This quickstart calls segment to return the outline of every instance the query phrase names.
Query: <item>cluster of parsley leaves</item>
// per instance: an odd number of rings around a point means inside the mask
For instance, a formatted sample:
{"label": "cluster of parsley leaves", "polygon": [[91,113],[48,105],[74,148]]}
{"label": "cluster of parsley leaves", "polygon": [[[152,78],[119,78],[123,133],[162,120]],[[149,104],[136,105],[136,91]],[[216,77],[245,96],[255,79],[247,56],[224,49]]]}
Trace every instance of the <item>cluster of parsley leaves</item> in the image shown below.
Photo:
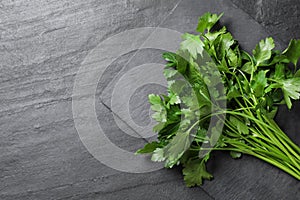
{"label": "cluster of parsley leaves", "polygon": [[[183,168],[184,179],[188,187],[202,184],[204,179],[210,179],[214,176],[206,170],[206,164],[213,150],[228,150],[233,158],[238,158],[243,154],[252,155],[281,169],[300,180],[300,148],[292,141],[287,136],[274,121],[279,105],[285,104],[291,110],[292,102],[300,98],[300,70],[297,71],[297,62],[300,56],[300,40],[291,40],[289,46],[282,52],[274,49],[275,45],[272,38],[267,38],[259,43],[253,51],[252,55],[240,49],[238,43],[224,27],[218,29],[214,27],[222,15],[206,13],[198,19],[199,21],[197,29],[198,35],[186,33],[182,36],[183,40],[179,50],[175,53],[170,52],[164,53],[163,57],[167,62],[164,74],[168,82],[168,94],[157,95],[153,94],[149,95],[149,100],[151,104],[151,109],[155,112],[152,117],[159,123],[152,129],[159,134],[157,141],[146,144],[144,148],[137,151],[137,153],[152,153],[152,161],[159,162],[165,162],[165,167],[169,168],[181,164]],[[203,64],[205,54],[210,58]],[[217,119],[211,129],[213,116]],[[226,100],[226,107],[219,106]]]}

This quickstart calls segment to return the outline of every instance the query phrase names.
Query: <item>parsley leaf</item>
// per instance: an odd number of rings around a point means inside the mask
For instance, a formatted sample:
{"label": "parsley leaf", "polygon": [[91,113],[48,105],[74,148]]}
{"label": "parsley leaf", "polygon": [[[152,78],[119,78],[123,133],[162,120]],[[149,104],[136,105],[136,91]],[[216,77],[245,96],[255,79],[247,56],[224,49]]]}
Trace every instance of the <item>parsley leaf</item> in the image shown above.
{"label": "parsley leaf", "polygon": [[286,55],[289,60],[296,66],[298,61],[300,57],[300,40],[296,40],[295,39],[291,40],[288,47],[283,53],[283,55]]}
{"label": "parsley leaf", "polygon": [[166,167],[170,167],[170,168],[177,164],[178,161],[187,149],[189,148],[190,144],[190,137],[189,133],[186,132],[184,133],[179,132],[173,137],[169,144],[165,147],[164,152],[165,152],[165,156],[167,159],[166,163]]}
{"label": "parsley leaf", "polygon": [[208,12],[206,13],[202,16],[200,17],[198,21],[198,25],[196,30],[199,32],[204,33],[205,30],[211,31],[210,30],[217,22],[223,15],[223,13],[218,16],[217,14],[212,14]]}
{"label": "parsley leaf", "polygon": [[162,148],[159,148],[155,149],[152,155],[151,160],[155,162],[161,162],[165,160],[164,154],[164,150]]}
{"label": "parsley leaf", "polygon": [[286,102],[289,109],[291,109],[292,105],[291,100],[292,99],[296,100],[300,98],[300,78],[290,78],[292,79],[287,79],[279,82],[283,83],[282,84],[282,89],[284,94],[284,98]]}
{"label": "parsley leaf", "polygon": [[261,40],[254,50],[253,49],[253,54],[256,61],[256,65],[258,66],[271,58],[272,52],[271,50],[275,47],[274,42],[272,38],[266,38],[265,40]]}
{"label": "parsley leaf", "polygon": [[154,152],[156,149],[162,147],[162,144],[159,143],[155,141],[150,143],[149,143],[144,146],[144,148],[140,149],[135,153],[137,154],[145,154]]}
{"label": "parsley leaf", "polygon": [[212,174],[211,174],[208,172],[207,172],[204,159],[201,160],[197,159],[195,160],[190,160],[185,166],[183,170],[184,179],[187,186],[190,187],[196,186],[201,186],[203,183],[203,179],[205,179],[209,180],[213,178]]}
{"label": "parsley leaf", "polygon": [[202,55],[203,49],[204,44],[203,43],[200,39],[200,37],[198,36],[187,33],[186,33],[181,37],[184,39],[182,43],[181,41],[181,49],[183,50],[187,50],[191,55],[194,59],[196,59],[198,54]]}

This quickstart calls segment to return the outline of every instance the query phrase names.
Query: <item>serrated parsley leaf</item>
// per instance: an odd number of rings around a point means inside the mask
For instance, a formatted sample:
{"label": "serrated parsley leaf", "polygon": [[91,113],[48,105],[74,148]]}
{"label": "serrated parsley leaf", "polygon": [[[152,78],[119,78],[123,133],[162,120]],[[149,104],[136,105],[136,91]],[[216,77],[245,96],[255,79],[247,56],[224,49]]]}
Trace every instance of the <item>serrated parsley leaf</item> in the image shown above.
{"label": "serrated parsley leaf", "polygon": [[282,89],[284,94],[284,98],[289,109],[291,109],[292,105],[292,103],[290,99],[292,99],[296,100],[300,98],[300,78],[298,77],[295,78],[287,79],[279,82],[283,83],[282,84]]}
{"label": "serrated parsley leaf", "polygon": [[199,186],[200,186],[203,184],[203,180],[205,179],[209,180],[213,178],[212,174],[211,174],[208,172],[207,172],[204,160],[200,160],[199,159],[195,160],[190,160],[185,166],[183,170],[184,178],[185,182],[188,187]]}
{"label": "serrated parsley leaf", "polygon": [[161,97],[158,95],[153,94],[149,94],[148,96],[149,102],[153,105],[157,104],[161,104],[162,102]]}
{"label": "serrated parsley leaf", "polygon": [[168,69],[164,69],[163,73],[166,79],[167,78],[168,79],[174,77],[178,72],[175,70],[174,70],[167,68]]}
{"label": "serrated parsley leaf", "polygon": [[285,78],[285,66],[282,64],[277,64],[275,67],[275,71],[274,78],[280,80]]}
{"label": "serrated parsley leaf", "polygon": [[189,133],[185,132],[184,133],[180,132],[178,132],[172,139],[169,144],[165,147],[165,157],[167,158],[166,163],[166,167],[172,168],[178,161],[187,149],[189,148],[190,144],[190,137]]}
{"label": "serrated parsley leaf", "polygon": [[155,162],[161,162],[165,160],[164,153],[164,149],[162,148],[158,148],[154,150],[152,155],[151,160]]}
{"label": "serrated parsley leaf", "polygon": [[205,37],[210,41],[211,41],[215,40],[218,36],[226,33],[226,27],[224,27],[218,31],[213,32],[209,32],[205,34]]}
{"label": "serrated parsley leaf", "polygon": [[167,120],[167,112],[162,100],[160,96],[159,95],[151,94],[148,97],[149,101],[152,105],[151,104],[151,109],[156,112],[152,115],[152,118],[159,122],[166,122]]}
{"label": "serrated parsley leaf", "polygon": [[267,80],[266,75],[267,71],[258,71],[260,72],[256,75],[251,84],[252,84],[252,88],[255,94],[255,96],[259,97],[263,96],[264,92],[264,89],[267,85]]}
{"label": "serrated parsley leaf", "polygon": [[296,66],[298,61],[300,57],[300,40],[296,40],[295,39],[291,40],[288,47],[283,53],[285,55],[286,55],[289,60]]}
{"label": "serrated parsley leaf", "polygon": [[181,43],[181,49],[183,50],[187,50],[194,59],[196,59],[198,54],[202,55],[204,43],[200,40],[200,36],[194,35],[187,33],[186,33],[182,35],[183,41]]}
{"label": "serrated parsley leaf", "polygon": [[242,70],[242,71],[247,72],[245,73],[251,74],[253,70],[254,67],[253,66],[251,62],[247,62],[243,65]]}
{"label": "serrated parsley leaf", "polygon": [[170,105],[179,104],[181,103],[181,101],[179,97],[179,95],[178,97],[175,93],[171,93],[169,103]]}
{"label": "serrated parsley leaf", "polygon": [[223,13],[218,16],[217,14],[212,14],[208,12],[206,13],[202,16],[200,17],[198,21],[198,25],[196,30],[201,33],[204,33],[206,29],[207,30],[210,31],[210,30],[218,21],[221,17],[222,17]]}
{"label": "serrated parsley leaf", "polygon": [[274,42],[272,38],[266,38],[265,40],[261,40],[254,50],[253,51],[253,55],[256,61],[256,65],[258,66],[262,63],[270,59],[272,54],[272,50],[275,46]]}

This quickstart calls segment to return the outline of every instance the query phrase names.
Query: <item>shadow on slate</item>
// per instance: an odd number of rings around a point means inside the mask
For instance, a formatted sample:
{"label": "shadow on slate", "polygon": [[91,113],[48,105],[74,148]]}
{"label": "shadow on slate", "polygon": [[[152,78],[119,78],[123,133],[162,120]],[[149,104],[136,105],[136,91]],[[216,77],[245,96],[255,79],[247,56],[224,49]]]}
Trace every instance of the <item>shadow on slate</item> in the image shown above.
{"label": "shadow on slate", "polygon": [[[184,186],[179,167],[172,170],[162,170],[145,174],[129,174],[116,171],[105,166],[91,156],[82,144],[78,136],[73,122],[71,98],[74,78],[81,63],[87,54],[105,38],[128,29],[147,26],[156,26],[161,23],[177,2],[172,0],[131,0],[117,1],[103,0],[99,1],[91,0],[82,1],[78,0],[34,1],[25,0],[12,2],[0,2],[0,71],[0,131],[0,200],[49,199],[126,199],[130,200],[139,199],[202,199],[298,199],[300,184],[288,175],[256,159],[248,157],[235,161],[222,153],[215,154],[215,160],[209,164],[209,170],[215,174],[215,180],[208,182],[202,187],[190,189]],[[193,32],[197,23],[197,18],[205,12],[226,12],[222,21],[239,41],[245,50],[251,50],[259,40],[270,34],[248,15],[236,7],[228,0],[223,1],[183,0],[173,13],[161,26],[185,32]],[[113,133],[109,137],[119,146],[130,151],[134,151],[133,146],[138,147],[144,141],[126,136],[113,122],[111,110],[99,102],[96,107],[99,121],[112,124],[106,127],[106,131]],[[298,125],[290,121],[284,123],[286,129],[295,135]],[[115,63],[116,68],[109,72],[109,77],[115,76],[122,67]],[[149,50],[141,53],[156,55],[161,52]],[[299,119],[299,114],[293,112],[294,119]],[[125,123],[123,128],[130,130]],[[113,137],[124,135],[118,139]],[[108,85],[105,80],[102,85]],[[249,32],[249,28],[256,31]]]}
{"label": "shadow on slate", "polygon": [[[274,167],[255,158],[246,155],[242,159],[236,160],[231,159],[227,153],[216,152],[210,162],[208,169],[214,174],[215,178],[213,181],[206,181],[202,188],[210,194],[214,199],[293,199],[300,198],[300,185],[298,181],[285,173]],[[173,29],[182,32],[189,32],[193,33],[197,24],[198,17],[208,11],[216,13],[225,12],[221,20],[221,25],[226,25],[228,29],[239,42],[242,48],[250,52],[254,49],[256,44],[262,39],[269,36],[275,37],[276,49],[283,49],[288,45],[280,40],[273,31],[262,25],[246,12],[240,9],[229,0],[221,1],[204,1],[188,0],[180,3],[173,13],[160,25],[160,27]],[[299,103],[296,103],[292,111],[287,111],[285,107],[281,107],[277,120],[281,126],[296,143],[300,144],[300,137],[297,137],[299,126],[300,115],[296,111],[299,107]],[[140,51],[137,55],[133,57],[126,67],[131,68],[140,64],[141,61],[150,62],[154,59],[159,59],[159,56],[150,51]],[[115,84],[113,80],[107,87],[100,96],[103,100],[103,103],[110,107],[110,96]],[[141,107],[132,105],[132,113],[137,113],[134,108],[140,111]],[[125,69],[116,76],[116,80],[129,69]],[[145,110],[149,109],[148,105],[144,105]],[[146,90],[145,97],[149,94]],[[295,13],[291,14],[295,18]],[[144,60],[145,57],[150,59]]]}

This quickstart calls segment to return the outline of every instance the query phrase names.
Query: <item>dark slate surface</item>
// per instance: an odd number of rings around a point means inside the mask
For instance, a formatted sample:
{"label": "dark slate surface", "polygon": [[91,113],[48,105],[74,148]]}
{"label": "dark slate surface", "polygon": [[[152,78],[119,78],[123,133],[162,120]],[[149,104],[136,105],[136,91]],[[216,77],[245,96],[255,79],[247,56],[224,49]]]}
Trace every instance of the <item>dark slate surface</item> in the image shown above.
{"label": "dark slate surface", "polygon": [[299,24],[300,1],[296,0],[262,0],[232,0],[233,3],[238,7],[242,9],[250,15],[254,19],[259,23],[274,37],[275,37],[278,42],[282,42],[284,44],[288,44],[289,40],[293,38],[300,39],[300,22]]}
{"label": "dark slate surface", "polygon": [[[132,28],[148,26],[157,26],[174,29],[183,32],[193,32],[196,25],[198,16],[208,11],[225,13],[222,23],[227,25],[229,29],[245,49],[251,50],[259,40],[269,35],[276,37],[277,47],[282,48],[290,38],[297,38],[299,34],[299,27],[296,1],[237,1],[184,0],[177,5],[178,1],[166,0],[160,1],[150,0],[78,1],[74,0],[50,1],[24,1],[4,1],[0,3],[0,70],[0,131],[0,199],[129,199],[164,199],[296,199],[300,199],[300,187],[299,182],[277,169],[254,158],[246,156],[239,160],[231,160],[227,154],[217,153],[209,164],[209,170],[214,173],[215,179],[200,187],[191,189],[184,187],[179,168],[142,174],[134,174],[119,172],[102,164],[91,155],[82,144],[75,129],[72,112],[72,91],[75,75],[86,55],[100,42],[112,35]],[[110,105],[110,89],[121,73],[140,63],[159,59],[159,50],[143,50],[136,54],[130,53],[121,57],[111,65],[98,87],[96,106],[97,116],[109,138],[118,146],[132,152],[146,141],[125,134],[115,123]],[[296,134],[299,129],[299,103],[289,114],[283,107],[278,118],[279,122],[295,141],[300,144],[299,138]],[[139,113],[149,109],[139,102],[146,100],[141,95],[163,88],[155,87],[149,89],[141,88],[131,101],[132,119],[143,125],[148,119]],[[134,132],[131,127],[126,126],[126,119],[119,119],[125,121],[122,128]],[[135,54],[127,66],[123,65]]]}

